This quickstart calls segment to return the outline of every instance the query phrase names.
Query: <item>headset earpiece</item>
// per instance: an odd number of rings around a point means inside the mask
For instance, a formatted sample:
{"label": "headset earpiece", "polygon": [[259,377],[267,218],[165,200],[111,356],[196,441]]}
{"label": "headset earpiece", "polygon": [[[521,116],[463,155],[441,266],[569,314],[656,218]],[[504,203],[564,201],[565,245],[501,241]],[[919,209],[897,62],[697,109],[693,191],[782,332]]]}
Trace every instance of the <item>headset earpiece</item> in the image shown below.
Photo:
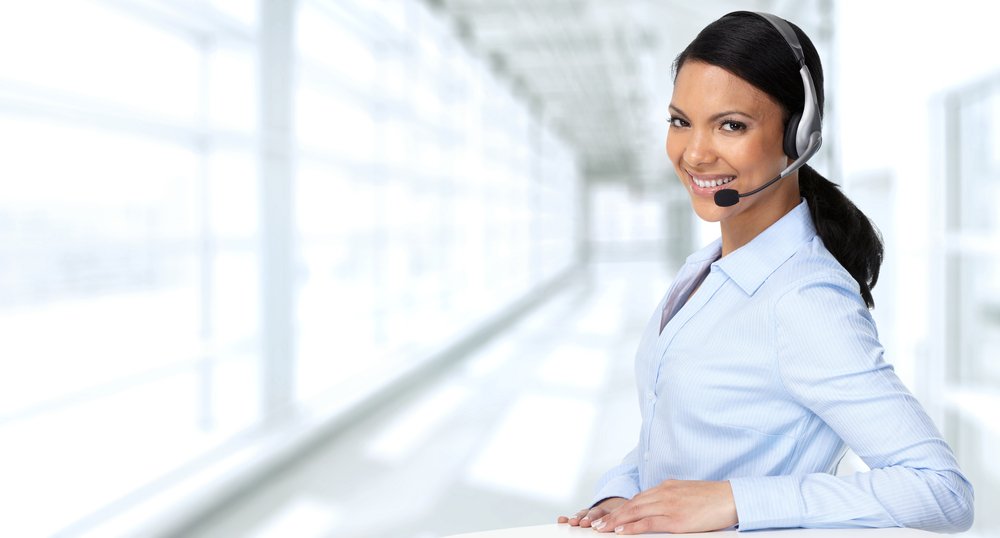
{"label": "headset earpiece", "polygon": [[799,66],[799,72],[802,80],[804,95],[804,105],[802,111],[792,112],[784,134],[783,147],[785,154],[794,160],[808,153],[814,154],[819,147],[811,148],[812,143],[821,144],[822,138],[821,116],[818,104],[815,85],[805,61],[803,49],[793,28],[788,22],[772,14],[759,12],[755,14],[770,23],[784,39],[790,48]]}
{"label": "headset earpiece", "polygon": [[783,139],[783,145],[784,153],[790,158],[795,159],[799,157],[800,153],[797,147],[798,131],[801,115],[800,113],[792,113],[785,131]]}

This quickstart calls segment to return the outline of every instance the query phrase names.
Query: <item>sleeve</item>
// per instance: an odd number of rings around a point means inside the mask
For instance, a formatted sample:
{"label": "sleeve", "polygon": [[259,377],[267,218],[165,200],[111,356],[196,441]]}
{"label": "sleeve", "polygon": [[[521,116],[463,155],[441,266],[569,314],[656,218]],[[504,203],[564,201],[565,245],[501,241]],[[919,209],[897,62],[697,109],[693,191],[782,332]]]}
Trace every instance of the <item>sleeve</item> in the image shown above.
{"label": "sleeve", "polygon": [[623,458],[622,463],[607,471],[598,481],[595,495],[590,506],[591,507],[604,500],[611,497],[619,497],[630,499],[639,493],[638,449],[638,445]]}
{"label": "sleeve", "polygon": [[884,359],[873,320],[852,283],[821,281],[800,285],[774,303],[774,332],[776,370],[789,395],[822,419],[872,470],[841,477],[825,473],[784,476],[735,478],[731,482],[741,530],[787,527],[842,528],[853,527],[909,527],[941,532],[960,532],[969,529],[973,520],[973,487],[959,468],[952,452],[916,398],[904,386]]}

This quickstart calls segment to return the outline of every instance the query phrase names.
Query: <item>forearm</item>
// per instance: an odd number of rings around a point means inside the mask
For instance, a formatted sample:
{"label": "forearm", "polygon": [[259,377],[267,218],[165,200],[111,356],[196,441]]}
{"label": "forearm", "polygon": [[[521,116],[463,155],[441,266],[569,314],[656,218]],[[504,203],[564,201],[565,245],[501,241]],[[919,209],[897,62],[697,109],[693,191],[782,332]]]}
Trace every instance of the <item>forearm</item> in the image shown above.
{"label": "forearm", "polygon": [[940,471],[893,466],[842,477],[821,473],[799,476],[745,477],[731,480],[741,530],[793,527],[836,528],[865,527],[909,527],[941,532],[959,532],[968,529],[973,519],[972,488],[963,476],[953,471]]}
{"label": "forearm", "polygon": [[[766,479],[740,479],[732,480],[742,527],[758,528],[767,518],[790,523],[784,526],[835,527],[870,527],[903,526],[943,532],[959,532],[971,526],[973,515],[973,487],[962,474],[952,452],[925,411],[885,361],[872,318],[853,290],[832,282],[815,281],[783,296],[775,305],[775,368],[789,396],[811,411],[873,470],[839,478],[822,472],[795,477],[775,477],[773,484]],[[783,506],[780,512],[770,513],[751,497],[760,493]],[[810,319],[811,324],[802,324],[798,318]],[[809,327],[824,327],[818,334]]]}

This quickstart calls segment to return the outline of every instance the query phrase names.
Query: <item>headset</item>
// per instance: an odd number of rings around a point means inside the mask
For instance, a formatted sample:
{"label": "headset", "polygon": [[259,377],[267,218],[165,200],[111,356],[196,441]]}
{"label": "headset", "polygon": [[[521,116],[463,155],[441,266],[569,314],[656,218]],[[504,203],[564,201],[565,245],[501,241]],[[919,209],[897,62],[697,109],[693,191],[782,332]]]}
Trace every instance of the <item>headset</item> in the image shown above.
{"label": "headset", "polygon": [[724,207],[735,205],[741,198],[752,195],[766,188],[800,168],[819,150],[822,143],[822,121],[814,82],[810,71],[806,64],[802,47],[792,26],[785,20],[772,14],[760,12],[750,12],[771,24],[779,33],[790,47],[799,66],[799,72],[802,79],[805,99],[802,112],[792,112],[784,134],[783,147],[785,154],[795,160],[776,177],[753,191],[742,194],[733,189],[722,189],[714,194],[715,203],[719,206]]}

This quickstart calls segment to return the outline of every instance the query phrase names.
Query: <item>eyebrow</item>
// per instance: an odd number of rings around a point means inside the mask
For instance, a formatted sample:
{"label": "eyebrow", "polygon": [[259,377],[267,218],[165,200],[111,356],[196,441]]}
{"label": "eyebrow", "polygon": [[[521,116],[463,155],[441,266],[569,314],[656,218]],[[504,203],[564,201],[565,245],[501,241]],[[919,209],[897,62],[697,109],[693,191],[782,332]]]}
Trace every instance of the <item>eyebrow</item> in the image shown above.
{"label": "eyebrow", "polygon": [[[742,111],[736,110],[729,110],[714,114],[710,117],[710,121],[714,121],[727,116],[736,115],[741,115],[751,119],[756,120],[754,116]],[[683,116],[689,116],[684,111],[672,104],[668,108],[678,113]]]}

